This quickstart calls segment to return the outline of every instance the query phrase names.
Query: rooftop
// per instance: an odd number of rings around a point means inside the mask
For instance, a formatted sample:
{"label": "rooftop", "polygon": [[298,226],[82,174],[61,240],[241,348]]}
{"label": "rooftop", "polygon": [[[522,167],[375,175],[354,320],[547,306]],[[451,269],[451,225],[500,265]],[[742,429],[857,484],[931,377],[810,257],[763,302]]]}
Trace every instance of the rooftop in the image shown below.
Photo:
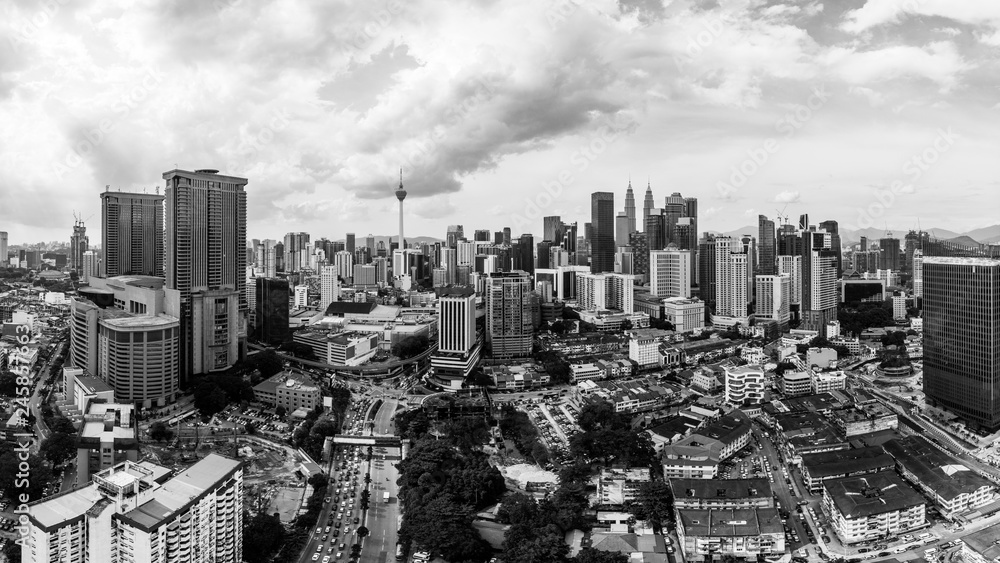
{"label": "rooftop", "polygon": [[241,466],[241,462],[214,454],[210,454],[203,459],[166,482],[154,494],[154,499],[141,505],[124,515],[127,518],[148,528],[155,527],[167,519],[174,513],[184,509],[187,505],[201,496]]}
{"label": "rooftop", "polygon": [[907,484],[893,471],[884,471],[874,474],[824,481],[824,489],[831,498],[841,514],[850,519],[863,518],[873,515],[909,509],[911,507],[925,504],[925,499]]}
{"label": "rooftop", "polygon": [[985,561],[994,561],[1000,557],[1000,526],[993,525],[967,535],[961,538],[969,548],[982,556]]}
{"label": "rooftop", "polygon": [[854,449],[802,455],[802,466],[807,469],[810,476],[814,478],[823,478],[831,476],[855,474],[894,467],[894,459],[887,454],[883,448],[878,446]]}
{"label": "rooftop", "polygon": [[945,500],[951,500],[963,494],[971,494],[983,487],[993,487],[990,481],[971,470],[957,459],[945,454],[933,446],[922,436],[911,436],[906,438],[899,438],[886,442],[883,447],[899,464]]}
{"label": "rooftop", "polygon": [[962,265],[996,267],[1000,267],[1000,260],[996,259],[981,257],[953,257],[931,256],[926,256],[922,259],[924,264]]}
{"label": "rooftop", "polygon": [[764,534],[783,534],[783,526],[777,510],[773,508],[764,508],[760,509],[708,509],[678,510],[677,512],[686,537],[743,537],[758,536]]}
{"label": "rooftop", "polygon": [[728,499],[771,498],[773,493],[768,479],[764,478],[754,479],[699,479],[673,478],[668,481],[675,498]]}
{"label": "rooftop", "polygon": [[114,318],[104,318],[101,322],[106,325],[119,328],[130,328],[147,327],[151,328],[160,327],[167,327],[171,325],[179,323],[179,319],[175,317],[163,314],[153,316],[142,315],[138,316],[121,316]]}

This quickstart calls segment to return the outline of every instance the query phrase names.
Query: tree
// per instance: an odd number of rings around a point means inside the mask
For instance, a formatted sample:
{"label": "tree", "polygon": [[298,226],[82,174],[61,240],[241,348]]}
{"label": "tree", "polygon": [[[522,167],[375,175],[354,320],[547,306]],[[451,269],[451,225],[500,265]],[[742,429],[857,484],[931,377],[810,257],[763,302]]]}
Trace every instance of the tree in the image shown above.
{"label": "tree", "polygon": [[0,395],[11,397],[15,396],[17,392],[17,375],[9,371],[4,371],[0,376]]}
{"label": "tree", "polygon": [[391,347],[392,354],[402,359],[408,359],[426,351],[429,346],[429,340],[427,335],[420,335],[410,336],[403,339],[398,343]]}
{"label": "tree", "polygon": [[247,435],[253,435],[257,433],[257,430],[255,426],[252,422],[247,422],[244,427],[244,430]]}
{"label": "tree", "polygon": [[672,527],[673,521],[673,497],[668,482],[660,480],[653,480],[640,484],[636,499],[629,504],[630,511],[638,520],[649,520],[654,528]]}
{"label": "tree", "polygon": [[551,324],[550,329],[551,332],[557,335],[563,335],[567,330],[566,324],[559,319]]}
{"label": "tree", "polygon": [[622,331],[627,331],[632,330],[633,326],[633,324],[630,319],[626,319],[622,321],[620,326]]}
{"label": "tree", "polygon": [[367,536],[370,532],[368,528],[364,526],[360,526],[357,530],[357,535],[362,538]]}
{"label": "tree", "polygon": [[58,466],[77,455],[78,440],[75,434],[69,434],[61,432],[53,432],[41,445],[38,453],[55,466]]}
{"label": "tree", "polygon": [[280,417],[284,417],[287,415],[287,411],[286,407],[282,406],[279,405],[276,409],[276,415]]}
{"label": "tree", "polygon": [[283,344],[279,347],[279,350],[287,352],[295,357],[313,361],[317,360],[314,349],[310,346],[304,343],[291,341]]}
{"label": "tree", "polygon": [[169,441],[173,436],[173,432],[162,422],[157,421],[150,426],[149,434],[151,439],[155,441],[162,442]]}
{"label": "tree", "polygon": [[285,529],[277,515],[270,515],[259,513],[251,518],[244,528],[243,533],[243,542],[244,560],[248,563],[265,563],[272,560],[273,556],[280,548],[285,539]]}
{"label": "tree", "polygon": [[[44,493],[45,486],[52,480],[52,473],[41,457],[34,455],[29,455],[27,460],[30,479],[20,479],[16,476],[21,471],[18,453],[13,451],[13,446],[9,444],[3,444],[0,449],[0,477],[0,490],[5,491],[12,499],[17,494],[27,493],[31,501],[40,499]],[[28,485],[26,487],[14,486],[24,484]]]}
{"label": "tree", "polygon": [[247,358],[244,368],[247,372],[258,371],[263,379],[269,378],[283,370],[284,364],[282,360],[273,349],[265,349]]}
{"label": "tree", "polygon": [[204,416],[212,416],[223,410],[228,404],[228,399],[226,394],[214,381],[204,381],[196,386],[194,390],[194,405],[200,412]]}
{"label": "tree", "polygon": [[629,563],[629,557],[622,553],[597,550],[592,547],[586,547],[579,552],[576,557],[569,560],[573,563]]}

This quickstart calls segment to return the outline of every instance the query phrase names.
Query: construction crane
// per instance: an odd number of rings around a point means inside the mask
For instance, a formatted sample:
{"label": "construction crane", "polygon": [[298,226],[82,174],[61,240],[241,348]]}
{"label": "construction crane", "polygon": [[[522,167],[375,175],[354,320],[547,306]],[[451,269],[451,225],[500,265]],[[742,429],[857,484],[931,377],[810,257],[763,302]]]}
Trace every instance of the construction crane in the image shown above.
{"label": "construction crane", "polygon": [[787,208],[787,203],[784,208],[780,211],[779,210],[777,216],[779,220],[780,225],[783,219],[785,225],[788,223],[788,216],[783,214]]}

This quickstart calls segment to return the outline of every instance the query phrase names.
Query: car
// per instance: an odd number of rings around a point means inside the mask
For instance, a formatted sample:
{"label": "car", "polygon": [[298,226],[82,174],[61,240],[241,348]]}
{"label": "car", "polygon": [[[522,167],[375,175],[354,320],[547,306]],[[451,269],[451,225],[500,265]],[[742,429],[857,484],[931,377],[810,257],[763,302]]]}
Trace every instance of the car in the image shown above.
{"label": "car", "polygon": [[319,555],[317,552],[315,555],[314,553],[311,560],[314,561],[318,561],[319,559]]}
{"label": "car", "polygon": [[904,546],[899,546],[895,548],[891,551],[895,554],[900,554],[906,551],[908,549]]}
{"label": "car", "polygon": [[858,553],[867,553],[871,551],[871,549],[869,548],[860,548],[858,551]]}

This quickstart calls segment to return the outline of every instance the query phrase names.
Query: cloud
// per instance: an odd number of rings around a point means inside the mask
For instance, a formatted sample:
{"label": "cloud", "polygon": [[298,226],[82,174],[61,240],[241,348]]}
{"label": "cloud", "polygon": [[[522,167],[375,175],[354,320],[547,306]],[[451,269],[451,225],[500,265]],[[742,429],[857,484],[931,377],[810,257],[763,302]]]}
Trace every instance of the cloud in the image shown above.
{"label": "cloud", "polygon": [[801,196],[799,191],[791,191],[787,190],[779,193],[771,200],[775,203],[796,203],[801,200]]}
{"label": "cloud", "polygon": [[957,85],[960,75],[971,68],[964,60],[952,42],[943,41],[930,43],[924,48],[909,46],[896,46],[866,51],[858,51],[852,48],[840,47],[829,49],[823,57],[823,63],[838,77],[850,85],[868,85],[899,78],[924,78],[938,84],[945,92]]}
{"label": "cloud", "polygon": [[975,0],[869,0],[860,8],[846,13],[840,28],[851,33],[859,33],[874,27],[886,24],[898,24],[911,15],[933,16],[945,18],[962,23],[975,25],[1000,22],[1000,4],[993,2],[982,2]]}

